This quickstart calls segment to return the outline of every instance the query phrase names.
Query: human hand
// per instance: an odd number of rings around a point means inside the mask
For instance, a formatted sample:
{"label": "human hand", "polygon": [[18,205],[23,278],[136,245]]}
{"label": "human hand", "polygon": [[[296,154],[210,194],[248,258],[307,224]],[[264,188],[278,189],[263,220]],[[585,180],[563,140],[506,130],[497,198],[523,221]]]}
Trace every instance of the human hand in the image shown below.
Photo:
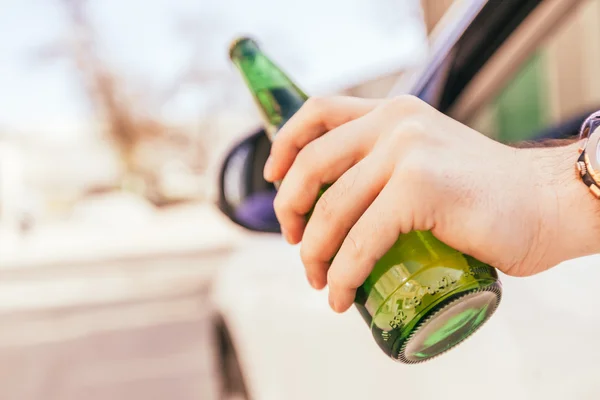
{"label": "human hand", "polygon": [[[272,146],[271,156],[265,169],[265,177],[269,182],[284,179],[273,204],[285,237],[292,245],[302,241],[301,254],[309,282],[318,290],[328,285],[331,308],[341,313],[352,305],[356,290],[365,280],[377,260],[387,252],[400,234],[415,230],[430,230],[442,242],[514,276],[532,275],[568,259],[596,251],[591,244],[582,244],[584,215],[598,211],[596,204],[582,183],[575,180],[574,165],[577,153],[574,146],[545,149],[517,149],[497,142],[444,115],[420,100],[408,95],[392,99],[368,100],[347,97],[311,98],[279,132]],[[331,183],[331,187],[315,202],[322,186]],[[305,216],[314,206],[314,210],[308,223]],[[579,233],[559,236],[573,229]]]}

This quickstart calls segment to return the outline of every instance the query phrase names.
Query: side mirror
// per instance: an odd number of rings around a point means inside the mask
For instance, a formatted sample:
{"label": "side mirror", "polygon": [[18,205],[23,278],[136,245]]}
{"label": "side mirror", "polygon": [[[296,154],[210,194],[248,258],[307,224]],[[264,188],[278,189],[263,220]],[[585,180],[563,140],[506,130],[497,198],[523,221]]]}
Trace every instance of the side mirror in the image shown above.
{"label": "side mirror", "polygon": [[281,232],[273,207],[273,202],[276,192],[274,185],[264,180],[263,171],[266,161],[270,153],[271,144],[266,135],[264,129],[260,129],[233,146],[223,162],[220,172],[219,179],[218,207],[231,221],[249,230],[257,232],[277,233]]}

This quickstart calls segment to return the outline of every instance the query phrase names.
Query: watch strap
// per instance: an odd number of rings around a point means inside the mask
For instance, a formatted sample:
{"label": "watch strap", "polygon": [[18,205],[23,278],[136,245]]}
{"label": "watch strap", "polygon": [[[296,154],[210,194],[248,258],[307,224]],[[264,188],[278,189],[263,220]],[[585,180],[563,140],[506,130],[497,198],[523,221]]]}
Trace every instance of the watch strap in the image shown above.
{"label": "watch strap", "polygon": [[577,169],[580,176],[583,182],[590,190],[596,197],[600,199],[600,189],[599,185],[592,177],[589,171],[588,165],[590,165],[586,161],[586,152],[583,150],[578,159],[577,164]]}

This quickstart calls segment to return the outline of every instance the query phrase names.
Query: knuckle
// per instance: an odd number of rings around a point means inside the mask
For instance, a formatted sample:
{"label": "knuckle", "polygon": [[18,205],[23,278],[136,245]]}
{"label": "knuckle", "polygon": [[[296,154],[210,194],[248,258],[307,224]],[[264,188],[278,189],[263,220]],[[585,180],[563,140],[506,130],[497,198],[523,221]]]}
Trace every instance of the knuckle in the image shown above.
{"label": "knuckle", "polygon": [[303,243],[300,249],[300,257],[303,264],[307,267],[319,261],[319,252],[318,248],[311,243],[313,241],[308,241],[308,243],[306,239],[303,239]]}
{"label": "knuckle", "polygon": [[317,161],[310,151],[304,151],[304,150],[299,153],[293,166],[294,170],[295,181],[297,180],[296,184],[298,188],[303,188],[307,186],[315,181],[319,180],[320,172],[321,172],[317,164]]}
{"label": "knuckle", "polygon": [[354,260],[360,260],[364,258],[365,254],[364,247],[361,240],[357,238],[355,234],[351,231],[347,237],[348,249]]}
{"label": "knuckle", "polygon": [[287,203],[281,194],[278,194],[275,198],[273,202],[273,207],[276,215],[279,220],[281,220],[283,216],[284,216],[286,211]]}
{"label": "knuckle", "polygon": [[319,161],[320,157],[318,157],[318,149],[314,142],[314,141],[307,144],[298,154],[296,158],[296,161],[298,165],[303,171],[308,170],[310,171],[310,167],[315,165],[316,162]]}
{"label": "knuckle", "polygon": [[429,142],[430,136],[422,121],[415,118],[409,118],[401,122],[393,132],[392,137],[395,142],[401,144],[404,149],[409,148],[411,149],[425,144]]}
{"label": "knuckle", "polygon": [[328,99],[324,97],[316,96],[310,96],[307,100],[303,106],[304,112],[315,113],[320,113],[322,109],[326,107],[328,103]]}
{"label": "knuckle", "polygon": [[339,277],[338,269],[336,268],[330,268],[327,272],[327,282],[330,288],[334,288],[333,287],[337,288],[341,286],[341,281]]}
{"label": "knuckle", "polygon": [[410,117],[402,120],[402,121],[398,126],[398,131],[403,135],[410,138],[421,139],[431,139],[430,131],[427,127],[424,121],[419,117]]}
{"label": "knuckle", "polygon": [[365,265],[363,264],[372,262],[372,258],[361,243],[360,241],[347,237],[342,249],[345,253],[344,258],[350,261],[351,265],[345,265],[337,268],[333,267],[328,270],[327,280],[329,285],[339,289],[344,289],[346,288],[355,289],[363,283],[361,279],[361,272]]}
{"label": "knuckle", "polygon": [[431,147],[431,137],[422,121],[418,119],[409,118],[402,121],[386,135],[381,140],[382,150],[392,159],[397,158],[397,154],[406,154],[410,153]]}
{"label": "knuckle", "polygon": [[346,269],[336,268],[330,268],[327,272],[327,282],[330,288],[341,289],[345,288],[349,286],[349,282],[348,277],[349,273]]}
{"label": "knuckle", "polygon": [[417,97],[412,95],[400,95],[392,98],[385,102],[383,105],[384,110],[391,112],[397,115],[412,115],[417,114],[424,109],[424,102]]}
{"label": "knuckle", "polygon": [[319,199],[315,207],[315,211],[319,216],[324,222],[329,223],[334,219],[335,213],[335,208],[330,200],[331,195],[329,191],[326,191]]}
{"label": "knuckle", "polygon": [[338,290],[351,289],[356,289],[360,284],[355,276],[357,272],[352,268],[330,268],[327,272],[327,283],[329,286]]}
{"label": "knuckle", "polygon": [[360,235],[356,233],[357,229],[352,229],[348,234],[344,243],[344,247],[347,252],[349,259],[353,261],[355,265],[361,266],[372,261],[373,256],[368,250],[363,239]]}
{"label": "knuckle", "polygon": [[277,156],[278,154],[282,154],[286,152],[286,148],[290,147],[289,146],[289,141],[283,136],[279,136],[272,142],[271,147],[271,152],[270,150],[271,155]]}
{"label": "knuckle", "polygon": [[302,262],[306,267],[306,265],[311,263],[314,259],[313,252],[311,248],[304,238],[303,237],[303,242],[300,248],[300,257]]}

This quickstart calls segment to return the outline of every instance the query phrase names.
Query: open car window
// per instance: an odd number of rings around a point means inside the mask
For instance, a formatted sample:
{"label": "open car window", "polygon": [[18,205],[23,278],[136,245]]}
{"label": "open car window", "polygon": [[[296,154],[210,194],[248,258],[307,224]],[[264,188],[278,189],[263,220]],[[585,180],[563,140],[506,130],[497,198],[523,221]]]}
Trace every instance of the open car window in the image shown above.
{"label": "open car window", "polygon": [[431,53],[428,62],[419,70],[404,78],[390,91],[390,96],[402,93],[412,93],[453,117],[501,141],[509,142],[532,138],[566,136],[579,122],[579,116],[596,107],[597,80],[591,72],[590,65],[596,65],[594,48],[597,37],[595,18],[600,15],[600,0],[513,0],[493,1],[477,0],[469,2],[457,0],[433,32]]}
{"label": "open car window", "polygon": [[447,110],[449,115],[502,142],[512,142],[550,138],[564,138],[576,134],[580,124],[591,111],[600,108],[600,78],[595,70],[600,61],[597,48],[600,30],[596,21],[600,13],[600,0],[545,0],[532,12],[468,83]]}
{"label": "open car window", "polygon": [[431,45],[427,62],[421,68],[402,77],[390,91],[389,96],[404,93],[411,93],[428,102],[443,112],[450,110],[472,80],[506,42],[509,38],[513,37],[523,22],[527,19],[542,5],[555,1],[563,3],[571,0],[505,0],[501,1],[479,0],[455,0],[432,32],[430,38]]}

